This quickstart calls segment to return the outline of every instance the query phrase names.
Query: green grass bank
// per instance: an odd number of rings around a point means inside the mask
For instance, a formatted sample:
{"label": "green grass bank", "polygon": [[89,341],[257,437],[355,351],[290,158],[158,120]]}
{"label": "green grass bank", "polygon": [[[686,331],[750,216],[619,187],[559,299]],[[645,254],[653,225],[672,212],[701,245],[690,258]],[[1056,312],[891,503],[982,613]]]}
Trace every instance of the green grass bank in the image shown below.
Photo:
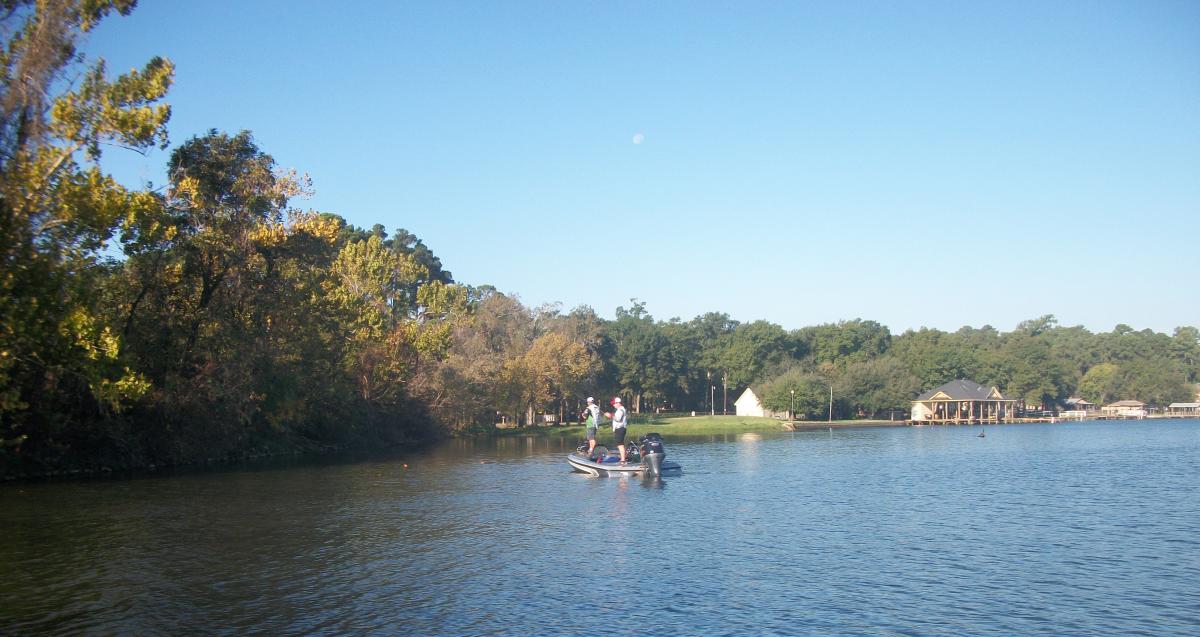
{"label": "green grass bank", "polygon": [[[659,417],[647,414],[637,414],[632,417],[629,427],[629,437],[635,437],[654,431],[665,435],[716,435],[752,432],[777,432],[789,430],[789,425],[796,430],[903,425],[902,421],[872,420],[795,421],[781,421],[777,419],[731,415],[715,416],[704,415],[690,416]],[[584,427],[580,424],[572,425],[528,427],[499,430],[498,435],[506,436],[513,435],[555,436],[576,434],[582,438],[584,434]],[[605,422],[601,427],[601,438],[605,431],[611,431],[611,423]]]}

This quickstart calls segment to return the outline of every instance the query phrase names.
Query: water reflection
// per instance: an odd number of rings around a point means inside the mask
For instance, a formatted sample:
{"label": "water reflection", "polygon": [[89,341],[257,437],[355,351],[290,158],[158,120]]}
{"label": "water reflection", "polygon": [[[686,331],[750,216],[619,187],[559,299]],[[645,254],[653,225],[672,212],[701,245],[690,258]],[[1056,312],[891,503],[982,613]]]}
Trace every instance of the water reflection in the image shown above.
{"label": "water reflection", "polygon": [[760,458],[760,444],[763,440],[762,434],[751,432],[738,434],[737,439],[738,467],[740,471],[749,472],[755,471],[759,468]]}
{"label": "water reflection", "polygon": [[[579,634],[581,618],[603,616],[611,633],[641,634],[650,618],[659,634],[692,634],[717,625],[721,634],[1198,634],[1200,597],[1192,556],[1200,554],[1200,421],[1177,423],[1002,427],[979,440],[969,428],[868,429],[668,438],[668,456],[685,466],[683,476],[603,479],[571,472],[564,458],[579,443],[574,436],[453,441],[424,453],[255,471],[0,488],[0,634],[74,633],[159,634],[190,632],[293,634]],[[645,574],[649,559],[660,579],[637,586],[638,610],[598,611],[606,598],[594,594],[597,576]]]}
{"label": "water reflection", "polygon": [[666,488],[668,482],[661,477],[655,476],[645,476],[639,481],[640,487],[647,489],[652,489],[661,490]]}

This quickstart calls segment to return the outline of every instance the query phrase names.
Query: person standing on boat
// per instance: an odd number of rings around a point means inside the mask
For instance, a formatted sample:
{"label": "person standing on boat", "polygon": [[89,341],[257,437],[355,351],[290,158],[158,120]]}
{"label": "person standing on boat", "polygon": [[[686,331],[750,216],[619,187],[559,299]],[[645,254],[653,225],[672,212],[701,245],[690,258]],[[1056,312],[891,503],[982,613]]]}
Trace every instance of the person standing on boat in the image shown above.
{"label": "person standing on boat", "polygon": [[612,413],[606,412],[604,415],[612,420],[614,441],[618,446],[621,464],[626,462],[626,448],[624,442],[626,432],[627,418],[627,410],[622,406],[620,397],[614,397],[611,402],[614,409]]}
{"label": "person standing on boat", "polygon": [[585,418],[586,436],[588,444],[588,456],[593,457],[596,442],[596,438],[597,430],[600,419],[600,409],[593,397],[588,397],[586,409],[583,413]]}

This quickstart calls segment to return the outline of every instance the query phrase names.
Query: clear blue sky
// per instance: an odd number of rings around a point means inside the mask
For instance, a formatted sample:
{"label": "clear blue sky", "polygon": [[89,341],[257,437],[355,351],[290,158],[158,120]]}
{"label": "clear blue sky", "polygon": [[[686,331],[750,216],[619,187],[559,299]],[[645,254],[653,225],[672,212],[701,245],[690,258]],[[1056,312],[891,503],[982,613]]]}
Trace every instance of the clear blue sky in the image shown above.
{"label": "clear blue sky", "polygon": [[[1106,332],[1118,323],[1161,331],[1200,323],[1200,5],[1193,1],[1002,2],[538,2],[140,1],[132,16],[105,21],[88,46],[121,72],[159,54],[176,62],[171,145],[208,130],[249,130],[278,164],[311,174],[317,195],[295,206],[337,213],[359,226],[405,227],[423,239],[462,283],[493,285],[531,304],[589,305],[606,318],[637,296],[659,320],[721,310],[742,321],[765,319],[789,329],[858,317],[880,321],[894,330],[990,325],[1007,332],[1022,320],[1054,313],[1061,323]],[[142,156],[113,149],[105,162],[122,181],[162,183],[168,151]]]}

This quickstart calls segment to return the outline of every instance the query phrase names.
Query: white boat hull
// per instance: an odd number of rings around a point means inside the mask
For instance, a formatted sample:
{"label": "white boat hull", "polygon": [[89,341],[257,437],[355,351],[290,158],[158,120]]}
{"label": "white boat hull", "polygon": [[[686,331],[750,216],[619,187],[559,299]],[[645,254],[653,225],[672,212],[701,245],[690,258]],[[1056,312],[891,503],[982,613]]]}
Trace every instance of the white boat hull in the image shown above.
{"label": "white boat hull", "polygon": [[[650,468],[642,462],[631,462],[625,465],[610,462],[600,463],[574,452],[567,456],[567,461],[575,471],[589,474],[596,477],[630,475],[639,475],[648,474]],[[682,473],[682,467],[677,463],[665,459],[661,465],[660,474],[669,475]]]}

